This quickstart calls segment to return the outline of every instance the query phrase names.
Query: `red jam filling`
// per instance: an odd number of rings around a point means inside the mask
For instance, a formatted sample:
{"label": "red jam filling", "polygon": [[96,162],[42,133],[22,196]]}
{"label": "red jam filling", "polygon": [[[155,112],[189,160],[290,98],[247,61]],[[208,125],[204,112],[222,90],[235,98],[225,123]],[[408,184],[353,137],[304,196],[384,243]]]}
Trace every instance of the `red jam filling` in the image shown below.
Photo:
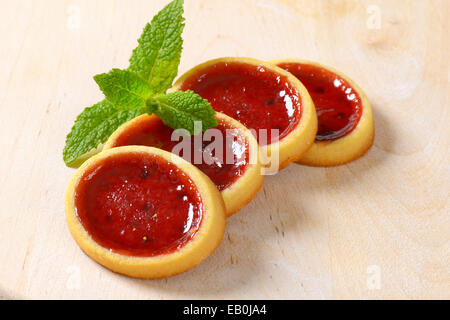
{"label": "red jam filling", "polygon": [[316,141],[326,141],[335,140],[345,136],[355,129],[360,119],[362,112],[362,104],[360,96],[350,84],[344,79],[338,75],[328,70],[313,65],[296,63],[283,63],[278,66],[296,76],[304,85],[310,94],[315,105],[318,118],[318,132],[316,136]]}
{"label": "red jam filling", "polygon": [[99,164],[84,173],[80,180],[75,193],[75,205],[77,214],[82,224],[89,234],[99,245],[118,253],[131,256],[152,256],[174,252],[185,245],[195,234],[198,229],[202,219],[203,205],[200,195],[192,180],[176,166],[156,156],[140,153],[128,153],[115,155],[102,160]]}
{"label": "red jam filling", "polygon": [[[190,154],[178,154],[186,160],[192,163],[210,178],[216,185],[220,191],[224,190],[235,182],[239,177],[243,175],[249,162],[249,149],[247,139],[239,133],[238,129],[235,129],[228,124],[219,120],[219,125],[215,128],[207,130],[202,136],[187,137],[190,141]],[[147,117],[123,131],[121,135],[117,138],[113,147],[132,145],[141,145],[157,147],[167,151],[172,152],[177,144],[180,143],[178,139],[171,139],[174,129],[167,126],[157,117]],[[220,133],[210,140],[205,137],[214,132],[211,130],[219,130],[215,133]],[[221,144],[221,148],[213,148],[209,145],[213,143]]]}
{"label": "red jam filling", "polygon": [[[256,130],[255,134],[260,145],[266,145],[284,138],[297,126],[301,116],[301,99],[297,90],[285,77],[263,67],[244,63],[232,62],[220,62],[202,69],[195,74],[186,79],[180,89],[184,91],[190,89],[209,101],[215,110],[222,112],[244,124],[247,128]],[[261,129],[265,129],[266,135],[261,134]],[[271,128],[276,130],[272,134]]]}

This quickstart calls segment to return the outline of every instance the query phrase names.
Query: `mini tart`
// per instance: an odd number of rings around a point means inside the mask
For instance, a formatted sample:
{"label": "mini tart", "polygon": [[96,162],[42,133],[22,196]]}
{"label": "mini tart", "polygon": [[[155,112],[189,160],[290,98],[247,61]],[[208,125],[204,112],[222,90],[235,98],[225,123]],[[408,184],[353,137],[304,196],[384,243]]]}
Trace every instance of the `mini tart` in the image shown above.
{"label": "mini tart", "polygon": [[65,204],[66,218],[71,234],[84,252],[100,264],[115,272],[138,278],[158,278],[171,276],[193,268],[214,251],[223,237],[225,226],[225,207],[220,193],[208,177],[195,167],[181,158],[160,149],[142,146],[127,146],[104,151],[86,161],[76,172],[71,180],[67,190]]}
{"label": "mini tart", "polygon": [[[188,71],[177,80],[171,91],[182,91],[191,90],[197,93],[210,102],[215,110],[222,112],[239,121],[248,128],[252,130],[260,145],[260,158],[266,173],[274,173],[289,165],[293,161],[300,159],[304,152],[312,145],[317,129],[317,118],[311,98],[302,83],[289,73],[271,64],[251,58],[221,58],[203,63]],[[259,129],[267,129],[266,139],[262,138]],[[279,130],[279,136],[271,136],[271,129]],[[278,161],[272,160],[276,157],[269,158],[274,152],[278,152]]]}
{"label": "mini tart", "polygon": [[[221,112],[216,112],[216,119],[219,125],[214,129],[218,129],[224,138],[229,137],[229,140],[224,139],[220,141],[226,141],[225,151],[221,157],[212,157],[213,162],[209,164],[203,161],[203,157],[194,165],[209,177],[216,185],[223,197],[228,217],[237,212],[254,198],[262,186],[264,177],[261,173],[261,168],[258,157],[258,143],[249,130],[239,122]],[[160,148],[171,152],[180,141],[172,141],[171,137],[174,130],[164,124],[158,116],[144,114],[124,124],[115,131],[106,142],[103,150],[129,145],[143,145]],[[190,142],[191,150],[191,157],[185,159],[191,162],[194,158],[194,138]],[[233,163],[227,164],[222,160],[226,160],[227,152],[233,153]],[[211,142],[209,141],[201,146],[202,153]],[[204,134],[212,133],[211,129]],[[225,130],[229,130],[227,136]]]}
{"label": "mini tart", "polygon": [[335,69],[314,62],[296,59],[270,61],[274,64],[290,72],[302,82],[310,93],[315,105],[318,117],[318,131],[314,144],[297,163],[313,166],[332,166],[344,164],[357,159],[365,154],[372,147],[374,136],[374,126],[371,105],[362,89],[348,77]]}

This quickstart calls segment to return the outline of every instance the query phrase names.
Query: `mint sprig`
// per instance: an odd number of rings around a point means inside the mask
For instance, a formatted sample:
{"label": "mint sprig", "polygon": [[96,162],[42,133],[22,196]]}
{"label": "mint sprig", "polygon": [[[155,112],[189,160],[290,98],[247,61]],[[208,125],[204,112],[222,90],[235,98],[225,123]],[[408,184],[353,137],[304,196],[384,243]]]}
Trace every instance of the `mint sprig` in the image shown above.
{"label": "mint sprig", "polygon": [[129,70],[135,72],[143,79],[147,81],[152,92],[156,94],[165,92],[172,85],[173,81],[177,75],[182,51],[183,41],[181,35],[184,29],[183,6],[183,0],[175,0],[168,5],[153,18],[150,24],[147,24],[141,36],[138,41],[139,45],[133,52],[130,61]]}
{"label": "mint sprig", "polygon": [[214,117],[215,113],[208,101],[191,91],[166,94],[177,74],[181,55],[183,40],[181,35],[184,27],[183,8],[183,0],[175,0],[170,3],[153,18],[150,24],[147,24],[130,59],[130,67],[126,70],[114,69],[107,73],[96,75],[95,80],[105,95],[106,99],[84,110],[77,118],[71,131],[67,136],[63,156],[65,163],[70,166],[77,166],[91,153],[99,148],[120,125],[144,113],[156,113],[165,124],[175,129],[184,128],[194,135],[194,121],[201,121],[203,131],[218,125]]}
{"label": "mint sprig", "polygon": [[201,122],[204,130],[217,126],[217,122],[214,116],[215,112],[208,101],[192,91],[182,91],[165,94],[161,94],[153,95],[149,84],[132,71],[124,70],[114,69],[108,73],[96,75],[94,78],[110,103],[123,110],[133,110],[141,108],[147,108],[146,113],[154,113],[158,115],[165,124],[175,129],[185,129],[192,134],[197,134],[195,123],[196,121]]}
{"label": "mint sprig", "polygon": [[131,110],[145,107],[147,99],[151,96],[151,91],[149,86],[146,81],[139,77],[136,73],[127,70],[113,69],[109,73],[105,73],[94,76],[94,79],[97,83],[104,94],[107,100],[119,109],[124,110]]}
{"label": "mint sprig", "polygon": [[192,134],[199,134],[198,130],[198,126],[195,125],[195,122],[201,122],[202,126],[201,129],[206,130],[210,128],[216,127],[218,123],[214,116],[215,112],[208,101],[192,91],[180,91],[167,94],[162,94],[154,96],[147,101],[148,105],[152,107],[154,113],[158,115],[165,124],[176,129],[185,129]]}
{"label": "mint sprig", "polygon": [[63,157],[66,164],[72,166],[79,166],[86,158],[85,154],[97,148],[100,144],[105,142],[114,131],[122,124],[142,114],[146,113],[146,109],[126,110],[119,110],[107,100],[102,101],[85,109],[77,118],[71,132],[67,135],[65,147],[63,153]]}

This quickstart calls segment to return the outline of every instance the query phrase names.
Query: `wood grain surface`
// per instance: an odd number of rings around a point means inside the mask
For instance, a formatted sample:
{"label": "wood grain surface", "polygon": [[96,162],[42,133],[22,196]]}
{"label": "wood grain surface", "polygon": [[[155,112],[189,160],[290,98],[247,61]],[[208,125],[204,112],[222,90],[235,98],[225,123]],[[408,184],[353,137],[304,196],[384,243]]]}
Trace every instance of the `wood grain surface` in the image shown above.
{"label": "wood grain surface", "polygon": [[69,233],[64,216],[64,192],[74,170],[64,166],[62,155],[65,139],[77,114],[103,97],[91,77],[114,67],[125,67],[145,23],[169,1],[165,0],[94,1],[80,0],[0,0],[0,151],[0,298],[237,299],[307,299],[312,298],[357,299],[450,298],[450,215],[448,202],[450,186],[449,154],[450,142],[449,116],[450,80],[450,0],[426,0],[185,0],[186,27],[184,34],[185,43],[180,73],[207,59],[225,56],[247,56],[266,60],[282,58],[305,58],[334,66],[354,79],[366,92],[374,108],[376,136],[373,148],[364,158],[344,166],[333,168],[315,168],[293,165],[275,176],[267,177],[264,187],[251,204],[229,220],[224,239],[215,253],[193,270],[166,280],[136,280],[109,272],[82,253]]}

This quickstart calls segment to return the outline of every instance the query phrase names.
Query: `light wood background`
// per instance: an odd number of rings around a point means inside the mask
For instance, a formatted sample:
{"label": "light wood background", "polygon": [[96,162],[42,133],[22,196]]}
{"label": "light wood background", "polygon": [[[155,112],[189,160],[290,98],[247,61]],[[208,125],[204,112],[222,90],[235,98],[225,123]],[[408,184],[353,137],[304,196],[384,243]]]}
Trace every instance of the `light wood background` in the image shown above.
{"label": "light wood background", "polygon": [[109,272],[84,255],[72,238],[65,223],[63,198],[67,184],[74,171],[63,164],[62,155],[65,138],[77,114],[100,99],[101,94],[91,76],[117,67],[127,67],[129,57],[146,22],[166,4],[168,0],[102,1],[73,0],[65,1],[0,0],[0,7],[0,209],[0,298],[9,298],[247,299],[362,298],[450,298],[450,218],[448,201],[450,186],[449,149],[450,145],[449,86],[450,0],[411,0],[407,1],[351,0],[185,0],[185,42],[180,73],[207,59],[224,56],[248,56],[266,60],[286,57],[311,59],[336,67],[358,82],[373,103],[376,132],[375,145],[365,157],[351,164],[334,168],[315,168],[293,165],[277,175],[268,177],[262,190],[250,205],[228,221],[225,237],[216,252],[195,269],[181,275],[161,280],[136,280]]}

